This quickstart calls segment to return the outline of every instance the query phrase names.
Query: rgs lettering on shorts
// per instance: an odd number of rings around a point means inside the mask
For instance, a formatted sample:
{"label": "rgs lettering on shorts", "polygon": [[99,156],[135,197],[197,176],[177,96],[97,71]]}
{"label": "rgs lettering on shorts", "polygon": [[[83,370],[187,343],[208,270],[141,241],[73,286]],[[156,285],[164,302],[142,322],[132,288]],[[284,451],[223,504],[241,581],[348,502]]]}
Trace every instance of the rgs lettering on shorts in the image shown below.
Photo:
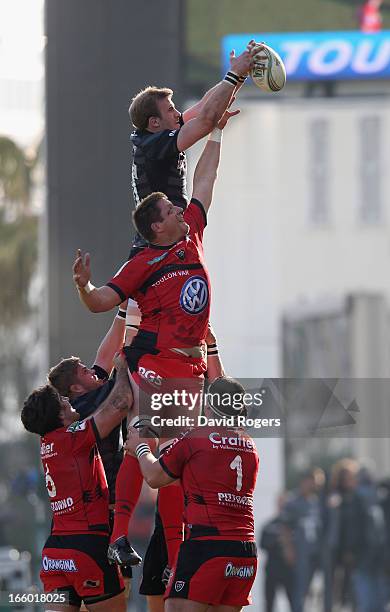
{"label": "rgs lettering on shorts", "polygon": [[158,375],[155,371],[151,370],[149,370],[141,366],[139,366],[138,370],[138,374],[147,381],[151,384],[155,386],[160,387],[162,383],[162,377]]}
{"label": "rgs lettering on shorts", "polygon": [[254,566],[236,566],[230,561],[225,568],[225,577],[228,578],[235,577],[243,579],[251,578],[254,576],[255,570]]}
{"label": "rgs lettering on shorts", "polygon": [[79,571],[73,559],[55,559],[44,556],[42,560],[42,566],[44,571],[56,571],[75,572]]}

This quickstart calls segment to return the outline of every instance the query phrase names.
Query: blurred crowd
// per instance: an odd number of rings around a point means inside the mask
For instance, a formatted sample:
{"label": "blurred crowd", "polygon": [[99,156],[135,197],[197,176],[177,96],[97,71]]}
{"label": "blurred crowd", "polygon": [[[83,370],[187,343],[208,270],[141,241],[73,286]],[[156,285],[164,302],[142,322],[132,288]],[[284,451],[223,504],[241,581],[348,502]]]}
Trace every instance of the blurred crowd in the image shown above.
{"label": "blurred crowd", "polygon": [[[318,467],[301,474],[297,489],[279,496],[277,515],[264,526],[260,538],[261,549],[266,552],[264,587],[264,609],[268,612],[276,611],[276,594],[281,588],[287,598],[292,612],[304,612],[314,575],[321,586],[321,608],[326,612],[338,610],[349,610],[355,612],[383,612],[390,609],[390,478],[382,481],[376,481],[372,470],[352,459],[346,458],[335,463],[328,474]],[[312,610],[313,605],[308,605],[307,609]]]}

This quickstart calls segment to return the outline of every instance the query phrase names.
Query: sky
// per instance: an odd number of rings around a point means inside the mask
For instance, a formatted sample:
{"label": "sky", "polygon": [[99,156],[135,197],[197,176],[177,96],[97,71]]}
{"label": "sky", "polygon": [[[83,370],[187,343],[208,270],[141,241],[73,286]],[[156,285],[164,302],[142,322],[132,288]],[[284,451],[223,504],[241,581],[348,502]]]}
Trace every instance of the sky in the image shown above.
{"label": "sky", "polygon": [[7,78],[33,80],[38,80],[43,77],[42,52],[44,43],[43,30],[43,0],[0,0],[0,78]]}
{"label": "sky", "polygon": [[28,147],[40,141],[44,127],[44,72],[43,51],[45,42],[44,38],[43,9],[45,0],[0,0],[0,134],[10,137],[23,147]]}

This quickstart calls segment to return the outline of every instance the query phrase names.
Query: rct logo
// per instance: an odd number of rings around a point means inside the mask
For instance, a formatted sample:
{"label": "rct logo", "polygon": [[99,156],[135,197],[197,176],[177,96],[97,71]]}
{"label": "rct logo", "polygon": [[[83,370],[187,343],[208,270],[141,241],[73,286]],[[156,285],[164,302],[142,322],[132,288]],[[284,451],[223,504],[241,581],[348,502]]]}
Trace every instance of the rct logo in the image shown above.
{"label": "rct logo", "polygon": [[204,278],[197,276],[189,278],[182,288],[180,298],[180,304],[184,311],[192,315],[201,313],[205,308],[208,302],[209,294],[207,283]]}
{"label": "rct logo", "polygon": [[162,383],[162,377],[158,375],[157,374],[157,373],[151,370],[147,370],[147,369],[141,366],[138,369],[138,374],[143,378],[149,382],[151,384],[159,387]]}
{"label": "rct logo", "polygon": [[185,582],[183,581],[176,581],[175,584],[175,590],[176,592],[180,592],[184,587],[185,586]]}

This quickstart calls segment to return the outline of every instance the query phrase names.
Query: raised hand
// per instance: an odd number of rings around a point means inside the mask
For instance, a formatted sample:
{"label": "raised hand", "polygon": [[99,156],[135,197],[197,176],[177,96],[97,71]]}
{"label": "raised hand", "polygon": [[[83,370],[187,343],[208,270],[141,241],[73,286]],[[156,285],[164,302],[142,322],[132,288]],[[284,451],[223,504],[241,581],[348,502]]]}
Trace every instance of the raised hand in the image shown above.
{"label": "raised hand", "polygon": [[90,280],[91,275],[90,266],[90,256],[88,252],[83,257],[82,251],[78,248],[75,260],[72,267],[73,275],[73,280],[77,287],[85,287]]}
{"label": "raised hand", "polygon": [[226,110],[224,114],[222,116],[217,125],[218,128],[222,130],[226,125],[230,118],[239,114],[240,113],[240,109],[235,109],[237,110],[229,111],[231,110]]}

